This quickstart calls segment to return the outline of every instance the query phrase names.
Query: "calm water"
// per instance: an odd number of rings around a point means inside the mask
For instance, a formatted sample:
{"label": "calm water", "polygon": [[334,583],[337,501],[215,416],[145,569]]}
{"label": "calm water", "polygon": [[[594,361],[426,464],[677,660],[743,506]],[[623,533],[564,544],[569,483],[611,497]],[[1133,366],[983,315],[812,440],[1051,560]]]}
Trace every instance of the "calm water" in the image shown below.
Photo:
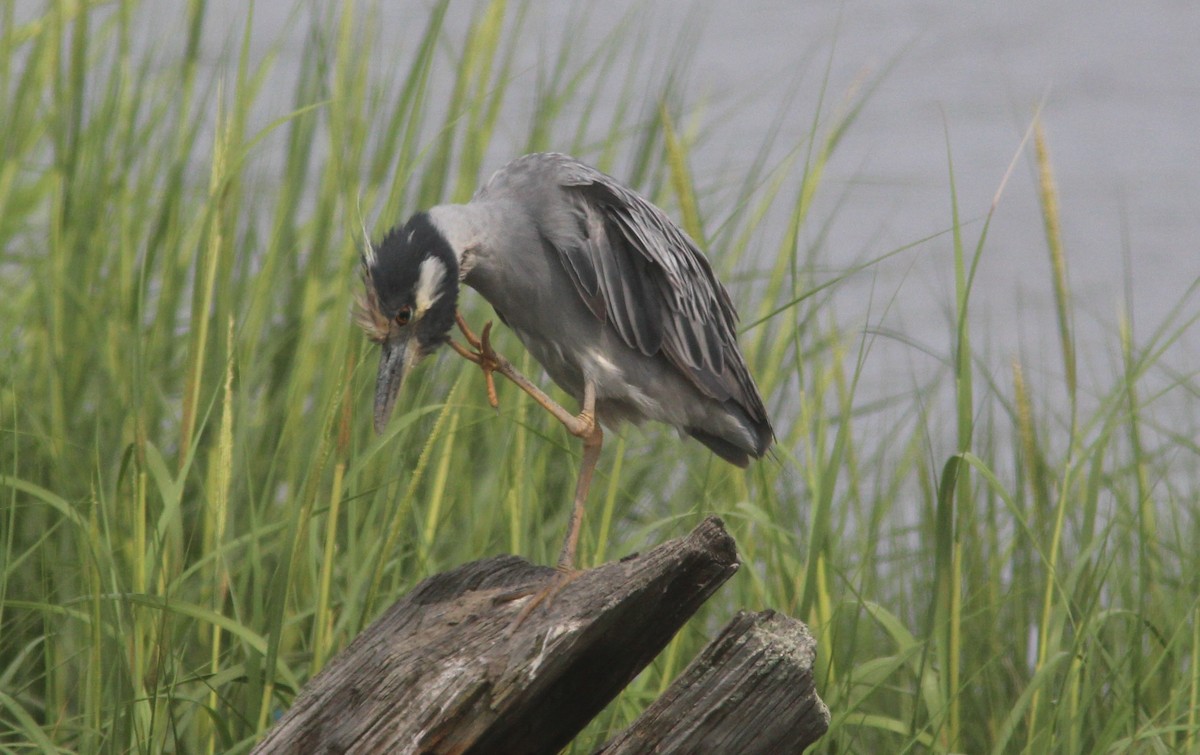
{"label": "calm water", "polygon": [[[946,229],[951,221],[947,153],[952,152],[959,202],[970,247],[1037,106],[1041,105],[1061,194],[1062,224],[1080,336],[1081,376],[1107,385],[1116,346],[1116,320],[1129,295],[1138,335],[1147,336],[1182,300],[1200,276],[1200,52],[1200,4],[1192,0],[1149,0],[1137,3],[1016,0],[1003,4],[917,0],[809,1],[762,0],[638,3],[627,0],[592,4],[586,24],[567,21],[584,6],[559,0],[533,1],[510,95],[514,103],[532,102],[540,59],[553,52],[565,27],[582,46],[595,45],[633,7],[645,13],[637,25],[666,60],[686,21],[697,29],[684,96],[702,112],[709,134],[695,154],[698,178],[715,186],[753,160],[783,102],[781,147],[795,145],[807,134],[828,64],[827,113],[857,82],[890,68],[830,165],[819,222],[841,195],[823,257],[834,271]],[[1046,248],[1037,204],[1030,146],[1016,162],[989,233],[974,300],[976,341],[987,342],[990,362],[1006,374],[1010,357],[1020,352],[1048,382],[1059,372]],[[837,297],[840,320],[849,326],[901,331],[939,356],[948,353],[947,309],[953,282],[949,242],[938,238],[842,286]],[[296,24],[290,2],[259,2],[252,34],[259,54],[282,37],[284,44],[264,123],[287,111],[291,90],[286,79],[302,43],[306,4]],[[385,2],[380,5],[398,66],[410,60],[410,43],[424,27],[429,2]],[[210,1],[209,59],[241,34],[245,5],[239,0]],[[918,373],[935,359],[914,347],[879,338],[867,373],[886,375],[897,360]],[[145,18],[158,44],[177,23],[183,0],[147,3]],[[446,57],[460,44],[474,4],[462,1],[451,6]],[[1172,348],[1166,362],[1191,375],[1200,338],[1194,332]],[[496,167],[516,151],[525,134],[515,120],[502,128],[493,163]],[[1182,307],[1192,317],[1200,313],[1200,301],[1193,295]]]}
{"label": "calm water", "polygon": [[[763,2],[715,4],[697,63],[719,96],[757,88],[779,92],[793,51],[816,47],[823,58],[833,45],[830,90],[836,98],[864,73],[895,65],[869,101],[830,169],[833,182],[852,185],[828,240],[830,261],[875,255],[947,228],[950,219],[947,143],[953,157],[959,203],[964,218],[978,218],[986,212],[1040,103],[1061,195],[1063,233],[1081,338],[1081,370],[1108,373],[1109,354],[1115,349],[1117,312],[1129,292],[1138,334],[1147,335],[1177,306],[1200,277],[1200,3],[1160,0],[1137,4],[1066,2],[957,3],[885,0],[813,3]],[[988,237],[976,291],[977,339],[990,342],[998,369],[1007,370],[1008,356],[1022,350],[1036,358],[1057,350],[1046,247],[1037,204],[1035,175],[1027,148],[1006,187]],[[953,283],[948,241],[938,240],[889,265],[876,282],[875,314],[898,292],[884,323],[946,353],[945,309]],[[718,125],[730,143],[750,140],[779,99],[764,93],[759,107]],[[1171,352],[1170,363],[1190,373],[1196,372],[1196,332]],[[809,115],[801,109],[790,123],[799,134],[807,127]],[[1200,314],[1200,300],[1192,296],[1185,311]],[[980,230],[978,222],[964,233],[972,245]],[[815,91],[821,72],[818,66],[805,89]],[[923,358],[908,348],[902,356],[919,364]],[[856,305],[843,296],[839,306],[850,314]],[[870,317],[860,301],[859,317]]]}

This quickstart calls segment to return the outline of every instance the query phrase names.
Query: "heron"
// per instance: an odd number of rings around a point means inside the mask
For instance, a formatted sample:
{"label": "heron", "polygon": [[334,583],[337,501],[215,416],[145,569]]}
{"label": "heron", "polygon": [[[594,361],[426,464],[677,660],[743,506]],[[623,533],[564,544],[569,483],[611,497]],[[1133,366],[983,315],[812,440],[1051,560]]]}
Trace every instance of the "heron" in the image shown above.
{"label": "heron", "polygon": [[[663,423],[702,443],[720,458],[743,468],[767,452],[775,436],[758,388],[751,375],[737,341],[737,314],[730,297],[696,243],[658,207],[612,177],[569,156],[557,153],[536,153],[517,158],[497,171],[466,204],[442,204],[417,213],[365,250],[360,261],[364,286],[356,317],[370,339],[382,346],[374,398],[374,428],[383,433],[405,377],[417,362],[446,344],[483,369],[490,405],[498,407],[493,375],[498,373],[520,387],[584,443],[569,522],[558,560],[559,571],[572,572],[586,500],[607,428],[649,420]],[[562,407],[490,346],[491,321],[476,335],[457,310],[461,283],[479,292],[554,382],[580,404],[577,414]],[[456,325],[467,345],[450,337]]]}

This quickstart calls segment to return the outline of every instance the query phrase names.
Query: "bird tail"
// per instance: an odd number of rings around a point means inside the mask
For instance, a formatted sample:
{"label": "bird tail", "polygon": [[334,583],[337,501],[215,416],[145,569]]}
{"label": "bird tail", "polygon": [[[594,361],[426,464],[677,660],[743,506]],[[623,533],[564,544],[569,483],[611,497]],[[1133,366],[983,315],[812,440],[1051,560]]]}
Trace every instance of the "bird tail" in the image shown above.
{"label": "bird tail", "polygon": [[743,468],[749,465],[750,456],[746,450],[721,437],[707,433],[702,430],[690,428],[686,431],[694,438],[705,445],[717,455],[726,461]]}
{"label": "bird tail", "polygon": [[711,450],[719,457],[733,464],[743,468],[748,466],[751,458],[760,458],[766,453],[774,439],[773,429],[767,421],[754,422],[738,407],[732,407],[744,433],[733,437],[726,435],[717,435],[700,428],[688,427],[686,432]]}

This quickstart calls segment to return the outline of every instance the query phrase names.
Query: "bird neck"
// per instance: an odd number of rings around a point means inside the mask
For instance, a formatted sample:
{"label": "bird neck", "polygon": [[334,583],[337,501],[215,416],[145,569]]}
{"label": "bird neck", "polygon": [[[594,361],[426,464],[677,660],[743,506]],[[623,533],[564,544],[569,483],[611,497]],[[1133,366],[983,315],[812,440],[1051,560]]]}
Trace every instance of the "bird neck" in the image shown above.
{"label": "bird neck", "polygon": [[501,240],[497,235],[506,227],[505,222],[515,222],[514,213],[497,202],[484,202],[474,201],[466,204],[450,204],[435,206],[428,211],[431,220],[447,241],[457,258],[460,280],[464,280],[475,265],[501,246]]}

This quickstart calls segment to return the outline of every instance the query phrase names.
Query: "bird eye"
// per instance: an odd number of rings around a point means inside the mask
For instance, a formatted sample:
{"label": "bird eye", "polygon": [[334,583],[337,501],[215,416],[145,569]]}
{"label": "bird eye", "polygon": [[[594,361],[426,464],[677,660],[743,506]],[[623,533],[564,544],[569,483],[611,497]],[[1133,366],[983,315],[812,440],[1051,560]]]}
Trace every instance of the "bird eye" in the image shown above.
{"label": "bird eye", "polygon": [[412,315],[412,308],[409,306],[404,306],[399,311],[395,317],[395,321],[400,325],[403,326],[408,324]]}

